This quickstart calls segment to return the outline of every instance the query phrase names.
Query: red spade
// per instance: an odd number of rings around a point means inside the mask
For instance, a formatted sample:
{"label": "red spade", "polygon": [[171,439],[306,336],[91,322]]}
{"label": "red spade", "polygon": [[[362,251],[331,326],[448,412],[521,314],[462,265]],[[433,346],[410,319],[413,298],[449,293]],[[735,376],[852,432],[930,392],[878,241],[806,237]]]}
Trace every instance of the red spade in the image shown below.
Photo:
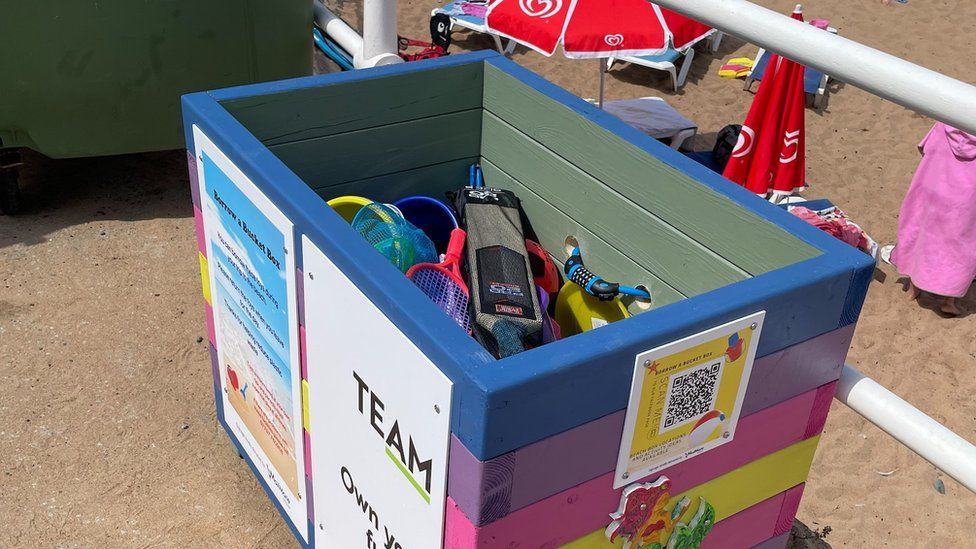
{"label": "red spade", "polygon": [[239,390],[239,382],[238,377],[236,373],[232,368],[228,367],[227,369],[228,377],[230,381],[231,385],[235,391]]}

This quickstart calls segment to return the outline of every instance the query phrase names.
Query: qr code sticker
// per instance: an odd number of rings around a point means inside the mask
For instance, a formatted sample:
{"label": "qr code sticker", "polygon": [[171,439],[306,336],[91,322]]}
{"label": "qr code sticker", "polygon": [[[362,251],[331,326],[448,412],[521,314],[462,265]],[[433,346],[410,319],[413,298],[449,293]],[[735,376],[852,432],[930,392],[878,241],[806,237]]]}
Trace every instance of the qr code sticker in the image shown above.
{"label": "qr code sticker", "polygon": [[666,432],[697,420],[703,415],[714,408],[721,377],[724,357],[715,361],[707,362],[689,369],[674,374],[669,379],[664,409],[659,432]]}

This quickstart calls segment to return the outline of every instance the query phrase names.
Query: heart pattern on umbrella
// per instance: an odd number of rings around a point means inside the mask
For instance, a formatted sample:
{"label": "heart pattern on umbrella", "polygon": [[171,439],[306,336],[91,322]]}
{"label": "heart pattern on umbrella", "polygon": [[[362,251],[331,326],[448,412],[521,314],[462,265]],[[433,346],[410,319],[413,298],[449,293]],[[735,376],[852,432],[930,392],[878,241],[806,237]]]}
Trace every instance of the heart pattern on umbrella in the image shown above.
{"label": "heart pattern on umbrella", "polygon": [[617,47],[621,45],[624,40],[624,36],[621,34],[609,34],[604,37],[605,44],[611,47]]}
{"label": "heart pattern on umbrella", "polygon": [[519,0],[519,6],[526,15],[532,17],[547,18],[551,17],[557,13],[562,9],[563,0]]}

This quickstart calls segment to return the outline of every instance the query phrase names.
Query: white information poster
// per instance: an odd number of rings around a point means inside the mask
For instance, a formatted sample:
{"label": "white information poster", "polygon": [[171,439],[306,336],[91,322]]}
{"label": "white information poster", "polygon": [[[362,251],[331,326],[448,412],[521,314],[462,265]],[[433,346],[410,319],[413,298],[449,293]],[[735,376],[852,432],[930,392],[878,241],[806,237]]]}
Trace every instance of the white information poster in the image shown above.
{"label": "white information poster", "polygon": [[300,372],[293,225],[272,202],[194,125],[195,150],[205,231],[221,388],[225,420],[290,520],[307,542],[308,536],[307,505],[305,494]]}
{"label": "white information poster", "polygon": [[442,547],[450,431],[452,383],[355,285],[310,241],[302,237],[308,364],[309,404],[316,548],[330,549],[432,549]]}
{"label": "white information poster", "polygon": [[639,354],[636,358],[631,390],[614,479],[614,488],[619,488],[640,480],[648,475],[732,441],[751,373],[765,314],[761,311],[751,315]]}

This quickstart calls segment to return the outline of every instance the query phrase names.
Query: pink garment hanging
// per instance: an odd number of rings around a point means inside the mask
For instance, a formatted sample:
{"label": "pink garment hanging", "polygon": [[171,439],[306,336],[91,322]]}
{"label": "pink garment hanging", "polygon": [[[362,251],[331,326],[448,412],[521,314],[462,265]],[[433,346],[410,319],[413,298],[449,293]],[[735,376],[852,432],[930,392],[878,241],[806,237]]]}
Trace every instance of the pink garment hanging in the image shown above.
{"label": "pink garment hanging", "polygon": [[897,243],[890,259],[900,272],[910,277],[916,287],[935,294],[954,297],[964,297],[976,276],[976,137],[942,123],[937,123],[918,146],[923,156],[900,210]]}

